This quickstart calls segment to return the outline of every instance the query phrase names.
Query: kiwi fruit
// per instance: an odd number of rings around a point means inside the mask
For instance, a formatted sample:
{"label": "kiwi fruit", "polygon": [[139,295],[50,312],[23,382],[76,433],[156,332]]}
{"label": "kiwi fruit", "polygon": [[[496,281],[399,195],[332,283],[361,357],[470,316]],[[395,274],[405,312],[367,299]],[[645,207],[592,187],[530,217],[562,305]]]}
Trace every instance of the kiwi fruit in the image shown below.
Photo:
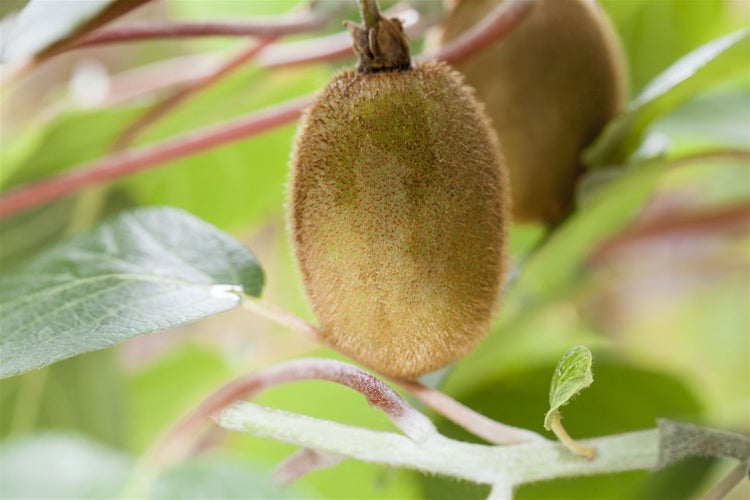
{"label": "kiwi fruit", "polygon": [[342,71],[325,86],[302,117],[293,148],[288,195],[289,230],[294,253],[324,341],[352,359],[389,377],[412,379],[460,359],[486,335],[504,272],[505,228],[509,214],[506,172],[496,140],[482,109],[458,73],[443,63],[424,63],[412,67],[401,23],[377,16],[376,22],[363,26],[348,24],[360,62],[358,71]]}
{"label": "kiwi fruit", "polygon": [[[494,125],[510,175],[514,222],[555,224],[567,215],[572,208],[577,181],[583,172],[581,153],[611,118],[622,109],[625,97],[624,59],[614,30],[605,14],[593,0],[538,0],[530,13],[513,32],[473,57],[455,65],[475,89]],[[503,0],[458,0],[442,24],[439,44],[449,43],[488,15]]]}

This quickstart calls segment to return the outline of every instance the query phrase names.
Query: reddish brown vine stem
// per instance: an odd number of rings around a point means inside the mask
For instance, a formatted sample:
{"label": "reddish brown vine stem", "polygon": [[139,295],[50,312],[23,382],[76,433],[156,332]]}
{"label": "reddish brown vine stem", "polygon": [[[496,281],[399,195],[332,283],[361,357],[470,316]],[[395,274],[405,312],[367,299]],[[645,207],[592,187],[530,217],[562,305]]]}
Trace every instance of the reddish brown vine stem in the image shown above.
{"label": "reddish brown vine stem", "polygon": [[[195,131],[138,149],[114,154],[47,179],[18,188],[0,197],[0,219],[71,194],[100,183],[117,179],[163,163],[254,135],[296,120],[313,97],[306,96],[229,122]],[[484,48],[488,42],[509,34],[510,29],[520,23],[533,5],[534,0],[513,0],[504,4],[485,22],[481,23],[435,55],[435,59],[454,62],[460,58],[467,58]]]}
{"label": "reddish brown vine stem", "polygon": [[69,50],[107,44],[159,39],[169,39],[195,37],[241,36],[251,36],[261,38],[274,38],[317,31],[325,26],[326,20],[323,16],[310,12],[292,14],[279,18],[250,20],[241,22],[224,21],[220,22],[188,22],[142,23],[97,31],[87,36],[71,47]]}
{"label": "reddish brown vine stem", "polygon": [[311,100],[312,96],[305,96],[222,124],[208,127],[155,144],[136,149],[114,154],[45,180],[11,191],[0,198],[0,219],[22,211],[79,191],[88,187],[127,176],[156,165],[164,163],[258,134],[273,128],[296,120]]}
{"label": "reddish brown vine stem", "polygon": [[146,128],[193,95],[207,88],[241,67],[253,58],[275,39],[265,39],[258,42],[254,42],[247,48],[231,58],[214,72],[198,80],[189,86],[177,91],[152,107],[144,114],[122,132],[113,145],[112,150],[116,151],[124,149],[134,142],[137,136]]}
{"label": "reddish brown vine stem", "polygon": [[159,464],[171,463],[184,457],[190,450],[194,437],[210,416],[237,400],[249,398],[270,387],[301,380],[324,380],[344,385],[362,394],[373,408],[383,411],[390,420],[409,437],[420,442],[436,432],[434,427],[430,421],[407,403],[392,389],[379,379],[351,365],[338,361],[319,358],[321,359],[301,359],[274,366],[233,380],[212,393],[179,421],[163,436],[149,452],[149,456]]}

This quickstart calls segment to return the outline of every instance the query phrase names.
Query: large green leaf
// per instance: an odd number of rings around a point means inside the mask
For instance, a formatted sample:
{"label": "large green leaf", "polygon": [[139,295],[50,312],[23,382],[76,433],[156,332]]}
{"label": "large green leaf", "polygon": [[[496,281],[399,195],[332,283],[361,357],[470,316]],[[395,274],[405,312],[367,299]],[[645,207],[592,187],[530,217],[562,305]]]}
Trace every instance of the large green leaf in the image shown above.
{"label": "large green leaf", "polygon": [[584,153],[584,160],[590,167],[598,167],[621,164],[636,150],[642,139],[644,131],[655,121],[696,95],[712,87],[748,70],[748,61],[750,57],[750,28],[746,28],[707,43],[679,60],[658,76],[629,104],[628,109],[611,122],[600,136]]}
{"label": "large green leaf", "polygon": [[78,354],[114,345],[134,336],[180,325],[232,308],[240,302],[239,292],[259,296],[263,285],[263,273],[253,255],[238,242],[204,222],[182,211],[164,208],[136,210],[122,215],[37,257],[19,271],[3,277],[0,297],[2,365],[0,375],[10,376]]}

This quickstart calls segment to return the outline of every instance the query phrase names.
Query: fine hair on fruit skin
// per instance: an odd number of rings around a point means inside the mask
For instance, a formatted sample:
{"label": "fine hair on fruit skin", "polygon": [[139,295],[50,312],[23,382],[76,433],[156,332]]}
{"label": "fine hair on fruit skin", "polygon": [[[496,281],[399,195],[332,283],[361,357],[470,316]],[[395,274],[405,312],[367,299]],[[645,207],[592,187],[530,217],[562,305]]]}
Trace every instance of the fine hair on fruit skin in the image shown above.
{"label": "fine hair on fruit skin", "polygon": [[289,229],[297,262],[325,342],[365,366],[392,377],[412,379],[460,359],[486,335],[503,278],[508,210],[508,182],[496,138],[471,89],[464,85],[461,76],[445,64],[430,62],[407,69],[362,73],[343,70],[322,90],[302,119],[293,149],[289,187]]}
{"label": "fine hair on fruit skin", "polygon": [[[594,0],[538,0],[529,16],[511,33],[474,57],[457,64],[456,68],[465,75],[467,83],[476,88],[478,98],[483,102],[497,132],[510,174],[514,222],[556,224],[572,210],[577,182],[584,170],[581,161],[581,153],[608,121],[623,108],[626,94],[624,60],[614,29],[605,14]],[[442,25],[441,44],[449,43],[484,17],[503,0],[458,0]]]}

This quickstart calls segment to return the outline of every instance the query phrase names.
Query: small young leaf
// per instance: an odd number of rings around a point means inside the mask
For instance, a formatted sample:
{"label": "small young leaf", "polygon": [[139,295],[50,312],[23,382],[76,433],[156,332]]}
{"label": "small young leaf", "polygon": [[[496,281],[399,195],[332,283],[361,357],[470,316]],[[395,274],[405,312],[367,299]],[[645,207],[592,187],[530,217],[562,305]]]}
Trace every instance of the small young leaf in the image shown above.
{"label": "small young leaf", "polygon": [[135,336],[185,324],[231,308],[241,303],[240,292],[259,297],[263,284],[263,273],[254,256],[238,242],[199,219],[183,211],[167,208],[147,208],[125,213],[74,239],[56,246],[34,259],[18,272],[3,277],[0,292],[0,315],[2,319],[0,377],[7,377],[75,355],[111,346]]}
{"label": "small young leaf", "polygon": [[653,80],[630,104],[627,110],[612,121],[600,136],[584,153],[584,162],[593,168],[621,164],[636,150],[647,127],[694,96],[746,70],[750,46],[750,28],[746,28],[709,42],[680,59]]}
{"label": "small young leaf", "polygon": [[567,403],[573,397],[594,382],[591,368],[592,362],[592,355],[589,349],[584,346],[573,346],[558,363],[551,384],[549,398],[550,409],[547,413],[545,419],[545,428],[550,429],[551,414]]}

